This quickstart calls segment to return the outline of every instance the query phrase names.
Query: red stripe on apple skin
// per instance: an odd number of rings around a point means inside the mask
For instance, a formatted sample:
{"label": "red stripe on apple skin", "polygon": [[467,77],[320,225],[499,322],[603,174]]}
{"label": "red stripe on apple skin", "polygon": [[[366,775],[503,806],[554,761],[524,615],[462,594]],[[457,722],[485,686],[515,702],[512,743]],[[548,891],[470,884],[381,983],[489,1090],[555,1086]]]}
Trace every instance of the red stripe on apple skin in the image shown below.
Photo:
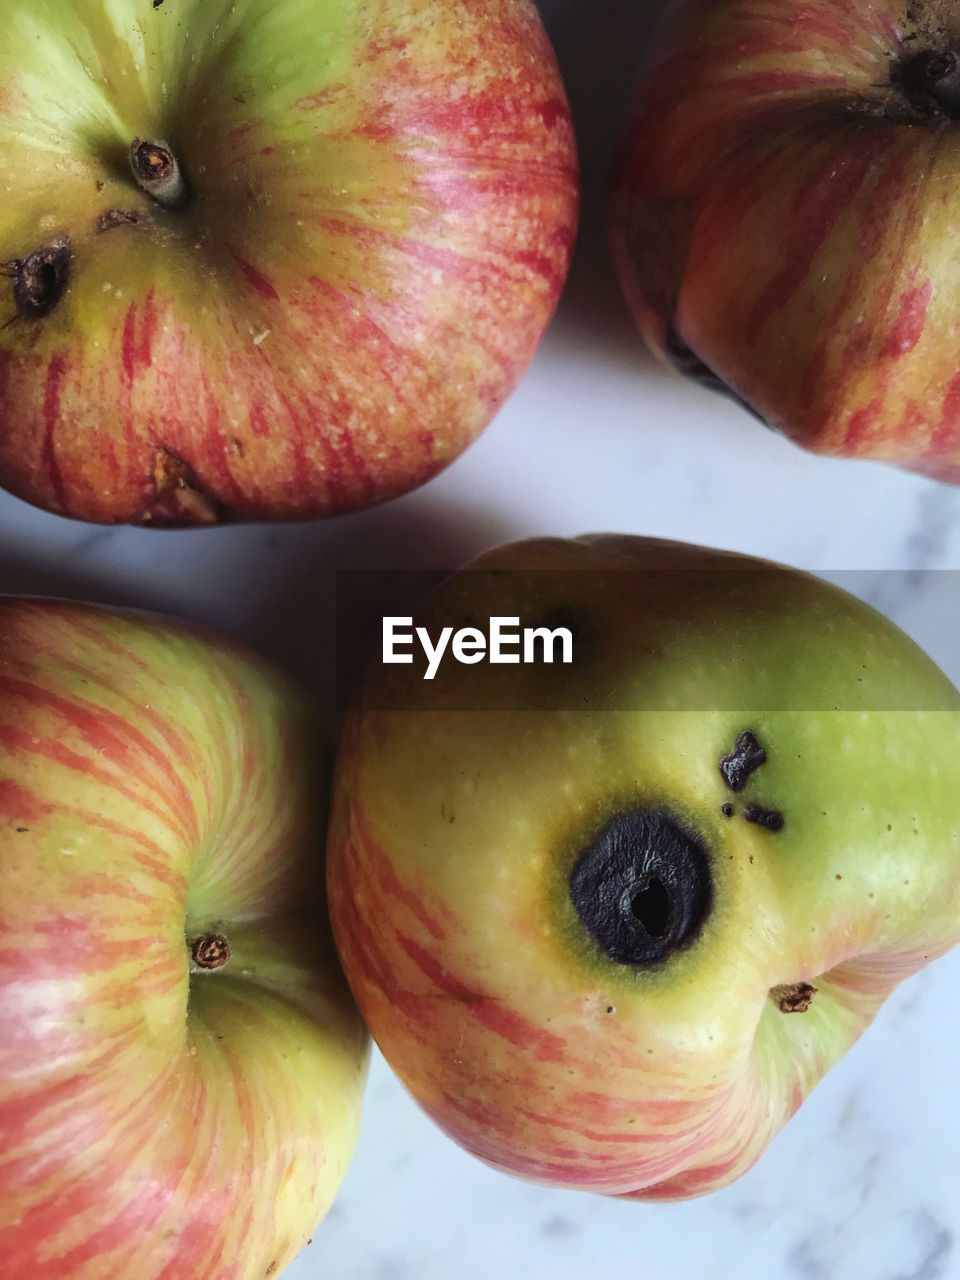
{"label": "red stripe on apple skin", "polygon": [[131,302],[127,309],[124,322],[121,343],[121,360],[128,382],[132,382],[137,373],[152,367],[152,344],[157,319],[153,290],[147,293],[142,306],[142,313],[138,330],[138,308],[136,303]]}
{"label": "red stripe on apple skin", "polygon": [[246,260],[232,246],[226,245],[227,249],[241,270],[248,283],[261,297],[270,301],[280,301],[280,296],[276,287],[268,277]]}
{"label": "red stripe on apple skin", "polygon": [[[373,837],[369,825],[358,807],[354,806],[351,815],[353,838],[352,852],[365,863],[365,874],[370,876],[378,886],[383,899],[392,903],[400,903],[414,920],[421,925],[436,942],[444,942],[450,927],[456,928],[456,922],[442,903],[436,902],[432,911],[427,907],[424,893],[400,880],[391,860]],[[344,859],[338,865],[342,866],[346,874],[350,874],[350,860]],[[344,903],[353,901],[352,894],[344,894]]]}
{"label": "red stripe on apple skin", "polygon": [[893,330],[883,351],[883,355],[893,358],[899,358],[907,354],[915,348],[921,337],[924,329],[928,307],[933,294],[932,283],[928,280],[925,284],[907,289],[901,296],[899,313]]}
{"label": "red stripe on apple skin", "polygon": [[51,811],[50,804],[42,800],[31,791],[15,780],[0,778],[0,817],[10,819],[12,823],[19,825],[39,821]]}
{"label": "red stripe on apple skin", "polygon": [[850,27],[845,27],[833,21],[828,13],[813,6],[796,8],[790,15],[790,23],[794,30],[802,31],[804,39],[814,38],[834,44],[841,48],[850,46],[852,42]]}
{"label": "red stripe on apple skin", "polygon": [[12,751],[19,751],[39,756],[92,779],[116,792],[165,823],[169,821],[170,811],[160,806],[144,795],[124,785],[116,775],[95,766],[90,759],[73,751],[55,739],[41,738],[9,725],[0,725],[0,743]]}
{"label": "red stripe on apple skin", "polygon": [[795,219],[792,254],[781,270],[767,285],[747,318],[746,335],[751,344],[756,343],[770,318],[791,300],[799,287],[807,281],[816,253],[859,193],[874,163],[873,149],[865,145],[860,153],[849,152],[839,159],[828,158],[810,183],[797,196],[790,216]]}
{"label": "red stripe on apple skin", "polygon": [[932,452],[946,454],[954,452],[960,445],[960,371],[957,371],[950,383],[944,397],[941,413],[941,421],[932,438]]}
{"label": "red stripe on apple skin", "polygon": [[68,357],[60,352],[50,359],[47,370],[43,404],[43,418],[44,428],[42,452],[42,466],[57,506],[61,511],[67,507],[67,494],[63,476],[57,458],[55,448],[55,437],[60,415],[60,397],[68,366]]}
{"label": "red stripe on apple skin", "polygon": [[149,788],[156,788],[161,785],[171,804],[171,818],[192,809],[189,791],[170,759],[141,732],[121,716],[104,707],[76,698],[70,699],[26,681],[0,676],[0,692],[22,704],[26,711],[39,710],[51,713],[55,718],[76,729],[83,740],[97,756],[116,766],[124,775]]}
{"label": "red stripe on apple skin", "polygon": [[498,999],[475,991],[445,969],[435,957],[403,934],[396,934],[397,942],[441,994],[451,996],[462,1003],[466,1011],[499,1037],[518,1047],[532,1051],[537,1061],[562,1062],[568,1057],[566,1040],[542,1030],[529,1022]]}

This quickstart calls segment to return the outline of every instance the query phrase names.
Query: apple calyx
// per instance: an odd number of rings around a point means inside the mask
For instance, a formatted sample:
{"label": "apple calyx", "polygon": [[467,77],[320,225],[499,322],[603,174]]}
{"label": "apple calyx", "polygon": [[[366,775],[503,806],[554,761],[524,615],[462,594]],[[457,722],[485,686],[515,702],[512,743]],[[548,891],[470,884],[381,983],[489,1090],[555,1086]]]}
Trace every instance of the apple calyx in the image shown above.
{"label": "apple calyx", "polygon": [[209,970],[221,968],[228,963],[231,953],[230,945],[228,940],[223,934],[205,934],[194,939],[191,945],[191,957],[195,965],[200,969]]}
{"label": "apple calyx", "polygon": [[189,199],[189,189],[175,153],[166,142],[135,138],[130,149],[130,164],[134,177],[141,188],[161,205],[169,209],[181,209]]}
{"label": "apple calyx", "polygon": [[664,961],[670,953],[690,943],[698,935],[712,904],[712,886],[709,855],[704,841],[666,809],[634,809],[617,814],[598,831],[577,858],[570,876],[570,896],[580,919],[601,951],[617,963],[639,966]]}
{"label": "apple calyx", "polygon": [[769,994],[782,1013],[799,1013],[806,1012],[810,1007],[818,989],[809,982],[796,982],[798,983],[778,984],[771,988]]}
{"label": "apple calyx", "polygon": [[3,274],[13,279],[13,293],[18,317],[29,320],[38,320],[50,313],[65,293],[69,280],[73,246],[67,237],[60,237],[49,245],[33,251],[23,258],[10,261],[3,267]]}

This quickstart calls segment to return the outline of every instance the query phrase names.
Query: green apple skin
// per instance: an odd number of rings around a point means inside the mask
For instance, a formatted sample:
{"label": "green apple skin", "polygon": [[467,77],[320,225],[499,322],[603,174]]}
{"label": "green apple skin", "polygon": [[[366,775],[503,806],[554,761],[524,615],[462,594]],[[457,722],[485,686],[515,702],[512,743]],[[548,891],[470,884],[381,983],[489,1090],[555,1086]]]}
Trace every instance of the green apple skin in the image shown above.
{"label": "green apple skin", "polygon": [[[414,488],[450,463],[490,421],[527,368],[558,300],[574,239],[579,185],[572,126],[556,60],[531,0],[162,0],[2,0],[0,51],[0,267],[7,263],[0,290],[0,484],[34,504],[91,522],[184,525],[243,519],[305,519],[363,507]],[[163,206],[134,179],[129,154],[136,139],[167,144],[183,171],[188,199],[180,208]],[[50,261],[44,306],[23,309],[19,271],[61,245],[62,270]]]}
{"label": "green apple skin", "polygon": [[[249,1280],[275,1276],[302,1247],[332,1202],[356,1143],[369,1042],[337,963],[323,906],[322,863],[328,761],[301,698],[258,660],[218,640],[168,624],[76,604],[11,598],[0,601],[0,1264],[4,1275],[46,1280]],[[203,969],[192,958],[197,938],[226,937],[231,955],[220,967]]]}
{"label": "green apple skin", "polygon": [[[494,550],[451,579],[425,604],[420,622],[433,636],[442,623],[518,615],[526,626],[563,616],[576,633],[574,666],[447,666],[428,684],[417,666],[372,666],[345,724],[336,769],[327,881],[335,939],[357,1003],[386,1058],[422,1107],[460,1144],[494,1166],[533,1181],[649,1200],[692,1198],[725,1186],[749,1168],[827,1070],[849,1049],[899,982],[960,941],[960,695],[907,636],[852,596],[803,573],[734,555],[623,535],[576,540],[532,540]],[[584,924],[570,890],[580,853],[614,815],[638,808],[673,814],[706,848],[712,899],[701,928],[658,963],[624,964],[611,959]],[[718,765],[746,730],[754,733],[768,756],[739,792],[730,791]],[[744,820],[747,805],[781,813],[779,832]],[[816,987],[807,1010],[784,1011],[782,995]]]}
{"label": "green apple skin", "polygon": [[952,0],[673,0],[652,39],[612,182],[610,217],[613,254],[623,290],[644,338],[660,359],[713,386],[724,384],[762,419],[804,448],[830,455],[873,459],[960,484],[960,379],[955,352],[960,280],[956,246],[956,174],[960,156],[960,11]]}

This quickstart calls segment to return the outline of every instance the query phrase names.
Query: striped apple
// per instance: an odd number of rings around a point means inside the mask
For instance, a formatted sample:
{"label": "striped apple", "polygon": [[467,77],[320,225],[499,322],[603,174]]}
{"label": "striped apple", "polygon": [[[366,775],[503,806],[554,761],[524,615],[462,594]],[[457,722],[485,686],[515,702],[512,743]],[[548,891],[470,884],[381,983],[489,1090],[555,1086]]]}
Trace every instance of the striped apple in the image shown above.
{"label": "striped apple", "polygon": [[538,1182],[648,1200],[684,1199],[717,1190],[747,1171],[829,1068],[853,1045],[897,983],[960,940],[960,694],[907,637],[856,599],[807,575],[741,557],[632,537],[516,543],[489,554],[442,586],[416,619],[436,641],[441,626],[500,616],[543,627],[564,621],[574,635],[573,665],[444,665],[428,683],[419,666],[372,666],[339,747],[328,855],[331,917],[345,972],[375,1040],[415,1099],[456,1141],[497,1168]]}
{"label": "striped apple", "polygon": [[417,486],[449,463],[487,424],[526,370],[554,308],[568,267],[576,221],[578,178],[571,122],[556,62],[532,0],[164,0],[42,0],[6,0],[0,49],[0,261],[9,280],[0,296],[0,483],[36,505],[91,521],[186,525],[232,519],[300,519],[366,506]]}
{"label": "striped apple", "polygon": [[644,338],[661,358],[697,379],[732,392],[768,423],[802,446],[824,454],[868,457],[960,484],[960,370],[955,351],[960,302],[960,265],[955,254],[956,172],[960,157],[960,24],[952,7],[931,1],[682,0],[672,5],[655,41],[622,146],[611,206],[612,243],[618,274]]}
{"label": "striped apple", "polygon": [[321,896],[325,766],[315,730],[294,692],[249,654],[171,625],[75,604],[9,598],[0,602],[0,1256],[3,1275],[45,1280],[255,1280],[277,1274],[302,1246],[332,1201],[356,1141],[367,1058],[367,1039],[337,965]]}

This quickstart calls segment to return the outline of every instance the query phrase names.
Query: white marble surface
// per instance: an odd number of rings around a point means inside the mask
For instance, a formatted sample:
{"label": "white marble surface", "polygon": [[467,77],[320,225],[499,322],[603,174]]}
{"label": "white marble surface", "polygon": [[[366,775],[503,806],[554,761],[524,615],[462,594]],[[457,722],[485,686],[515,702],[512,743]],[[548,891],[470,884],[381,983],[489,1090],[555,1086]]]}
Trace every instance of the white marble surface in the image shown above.
{"label": "white marble surface", "polygon": [[[323,525],[237,528],[181,533],[87,527],[51,517],[0,494],[0,589],[61,594],[141,606],[198,619],[251,641],[283,662],[329,705],[333,695],[333,590],[335,569],[450,567],[492,543],[524,535],[609,529],[660,535],[748,551],[820,571],[871,570],[855,579],[960,681],[960,609],[949,570],[960,568],[960,492],[874,464],[824,460],[805,455],[730,405],[655,368],[640,350],[607,264],[600,225],[602,182],[631,73],[659,0],[543,0],[542,8],[558,47],[580,129],[586,191],[582,241],[562,307],[530,374],[489,431],[454,467],[424,489],[386,507]],[[960,1021],[960,954],[953,954],[904,986],[861,1042],[823,1083],[754,1171],[722,1194],[686,1205],[651,1207],[532,1187],[495,1174],[458,1151],[419,1114],[380,1060],[375,1061],[359,1150],[340,1197],[314,1242],[288,1272],[290,1280],[542,1280],[604,1280],[613,1275],[662,1280],[951,1280],[960,1279]]]}

